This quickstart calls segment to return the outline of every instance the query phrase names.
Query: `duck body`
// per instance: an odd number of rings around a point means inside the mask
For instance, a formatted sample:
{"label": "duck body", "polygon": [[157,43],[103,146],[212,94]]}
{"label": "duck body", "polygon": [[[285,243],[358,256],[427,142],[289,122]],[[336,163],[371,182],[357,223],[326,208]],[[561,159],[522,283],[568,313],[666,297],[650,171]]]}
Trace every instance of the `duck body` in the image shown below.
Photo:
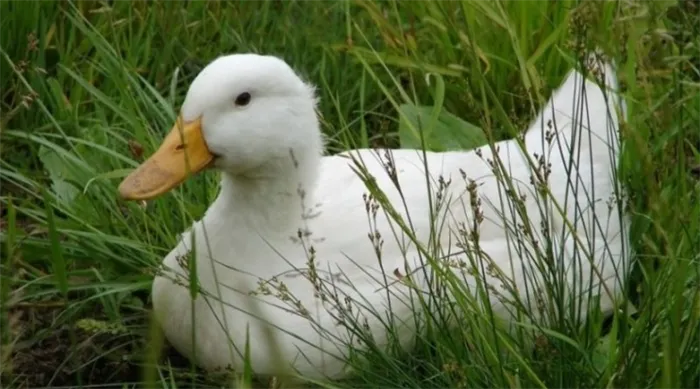
{"label": "duck body", "polygon": [[[421,245],[427,245],[438,219],[436,234],[439,245],[438,265],[459,258],[468,264],[464,229],[474,225],[475,209],[469,199],[474,192],[480,199],[479,247],[506,277],[469,274],[456,267],[444,265],[473,287],[479,277],[503,294],[512,289],[524,296],[527,308],[535,310],[533,290],[537,290],[547,272],[538,272],[531,256],[515,254],[518,247],[546,246],[539,236],[523,243],[507,232],[524,219],[507,204],[500,205],[508,190],[497,179],[491,162],[497,153],[522,200],[530,226],[546,225],[554,239],[551,257],[565,279],[567,300],[585,319],[587,296],[600,296],[599,309],[610,312],[624,280],[627,229],[614,201],[615,183],[613,174],[617,152],[615,98],[604,99],[602,90],[592,81],[585,81],[588,104],[580,104],[581,74],[572,70],[523,137],[527,155],[514,139],[470,151],[426,152],[415,150],[360,149],[324,157],[316,119],[301,115],[304,109],[286,108],[289,126],[312,127],[311,136],[254,164],[254,169],[228,165],[229,154],[217,160],[222,172],[221,191],[201,220],[194,223],[162,263],[176,274],[157,276],[153,285],[153,308],[168,340],[179,351],[207,369],[230,367],[241,370],[246,342],[250,344],[250,363],[256,373],[270,375],[293,373],[309,378],[340,378],[349,373],[346,364],[349,343],[360,348],[368,335],[380,348],[394,341],[405,348],[412,345],[420,319],[415,290],[402,281],[412,270],[425,266],[425,256],[394,219],[374,202],[358,168],[370,176]],[[550,164],[546,186],[552,195],[543,201],[549,212],[541,212],[526,156],[536,155]],[[193,248],[196,253],[196,273],[201,291],[192,303],[187,285],[191,272],[186,264]],[[496,314],[508,319],[513,309],[493,295],[489,300]],[[417,290],[429,291],[424,272],[413,272],[410,277]],[[206,141],[213,154],[224,155],[217,142],[211,134]],[[586,259],[575,253],[576,238],[590,254]],[[607,85],[617,87],[611,68],[606,64]],[[386,330],[387,324],[395,328],[396,339]],[[576,112],[574,100],[578,101],[584,112]],[[473,180],[477,192],[467,189]],[[556,202],[563,212],[552,211]]]}

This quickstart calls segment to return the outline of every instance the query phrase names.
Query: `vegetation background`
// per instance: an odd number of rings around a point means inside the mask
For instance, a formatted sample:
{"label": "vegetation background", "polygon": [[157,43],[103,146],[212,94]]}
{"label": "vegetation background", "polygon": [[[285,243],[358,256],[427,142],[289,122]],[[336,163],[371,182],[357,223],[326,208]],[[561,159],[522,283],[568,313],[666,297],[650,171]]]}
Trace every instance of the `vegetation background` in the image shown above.
{"label": "vegetation background", "polygon": [[[409,116],[440,103],[442,124],[430,136],[430,148],[443,149],[470,128],[479,128],[494,139],[505,139],[524,129],[585,48],[600,47],[617,61],[631,119],[623,128],[622,183],[629,192],[635,267],[629,294],[639,313],[611,323],[599,318],[586,334],[562,328],[559,333],[545,333],[533,351],[516,342],[506,343],[506,354],[494,352],[504,345],[469,326],[457,335],[439,329],[410,354],[369,352],[367,362],[355,361],[359,377],[332,385],[355,387],[697,387],[700,382],[700,202],[698,198],[700,167],[700,106],[699,7],[695,1],[345,1],[310,2],[292,1],[5,1],[0,2],[1,188],[0,368],[2,388],[77,384],[132,387],[141,383],[160,386],[231,385],[228,376],[203,375],[169,350],[159,357],[162,342],[148,320],[150,285],[153,269],[174,244],[176,235],[201,215],[217,190],[215,174],[206,174],[145,207],[118,201],[115,190],[120,178],[154,149],[172,122],[190,81],[204,65],[222,53],[254,52],[280,55],[319,89],[323,129],[331,141],[329,152],[360,146],[412,147],[417,143],[399,124],[399,109]],[[429,80],[444,79],[444,90],[438,95]]]}

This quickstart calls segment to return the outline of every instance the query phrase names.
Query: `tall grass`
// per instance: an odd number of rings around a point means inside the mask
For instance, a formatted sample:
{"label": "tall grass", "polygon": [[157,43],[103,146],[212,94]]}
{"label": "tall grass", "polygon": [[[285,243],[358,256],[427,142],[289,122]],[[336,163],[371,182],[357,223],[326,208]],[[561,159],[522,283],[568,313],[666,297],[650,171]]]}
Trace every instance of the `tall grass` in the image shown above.
{"label": "tall grass", "polygon": [[[323,131],[330,137],[330,152],[369,146],[405,147],[410,144],[398,114],[415,105],[451,113],[473,128],[480,128],[489,141],[516,137],[530,122],[586,48],[600,47],[615,59],[630,114],[620,133],[623,141],[619,175],[627,197],[635,262],[627,293],[639,312],[633,317],[623,311],[608,322],[593,312],[584,327],[554,323],[549,329],[531,328],[536,340],[511,332],[488,312],[488,303],[462,289],[458,279],[443,279],[457,300],[428,315],[413,350],[366,348],[349,354],[357,375],[347,382],[322,385],[357,387],[544,387],[695,387],[700,381],[700,295],[698,285],[700,242],[700,206],[697,180],[689,174],[689,165],[699,163],[700,136],[696,129],[700,111],[697,7],[690,2],[463,1],[447,2],[359,1],[333,2],[2,2],[0,81],[2,85],[2,274],[0,290],[2,383],[16,386],[145,382],[169,387],[217,382],[216,378],[159,357],[162,339],[148,320],[148,295],[155,268],[176,242],[176,235],[201,216],[218,189],[215,173],[202,174],[160,200],[141,205],[116,200],[117,181],[155,149],[174,119],[189,82],[206,63],[222,53],[253,51],[279,55],[319,88]],[[459,313],[460,326],[451,326],[449,314]],[[428,146],[444,149],[444,136]],[[425,255],[438,257],[441,247],[432,247]],[[238,377],[250,386],[250,370]],[[434,289],[432,303],[444,301]],[[218,381],[231,386],[230,376]]]}

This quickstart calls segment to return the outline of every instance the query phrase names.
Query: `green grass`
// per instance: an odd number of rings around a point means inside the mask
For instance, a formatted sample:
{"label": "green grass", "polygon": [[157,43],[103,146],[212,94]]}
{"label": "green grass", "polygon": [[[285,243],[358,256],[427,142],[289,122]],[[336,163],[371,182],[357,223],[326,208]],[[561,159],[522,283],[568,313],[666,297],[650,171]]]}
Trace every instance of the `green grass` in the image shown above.
{"label": "green grass", "polygon": [[[380,145],[395,147],[411,142],[400,130],[397,109],[414,104],[443,109],[496,140],[512,137],[525,128],[564,76],[584,46],[600,47],[616,60],[631,115],[624,126],[620,178],[629,195],[635,263],[628,295],[639,311],[636,317],[616,316],[609,331],[602,331],[602,318],[594,316],[586,330],[556,328],[557,333],[541,331],[534,351],[521,339],[507,337],[486,315],[475,315],[455,331],[436,318],[411,353],[368,351],[353,361],[359,376],[335,386],[366,387],[695,387],[700,381],[700,208],[698,179],[689,170],[700,162],[700,109],[699,10],[690,1],[595,2],[545,1],[381,2],[375,1],[303,2],[32,2],[0,2],[2,125],[2,224],[0,358],[3,387],[112,384],[184,387],[197,383],[232,385],[192,369],[175,355],[168,360],[158,356],[162,341],[148,319],[150,283],[156,266],[175,244],[177,234],[201,216],[217,191],[215,173],[202,174],[161,199],[142,206],[117,200],[116,188],[121,178],[154,150],[173,121],[189,82],[204,65],[222,53],[251,51],[280,55],[319,89],[323,131],[330,137],[329,151]],[[430,147],[446,147],[444,138],[437,137]],[[458,306],[467,310],[473,303],[463,299]]]}

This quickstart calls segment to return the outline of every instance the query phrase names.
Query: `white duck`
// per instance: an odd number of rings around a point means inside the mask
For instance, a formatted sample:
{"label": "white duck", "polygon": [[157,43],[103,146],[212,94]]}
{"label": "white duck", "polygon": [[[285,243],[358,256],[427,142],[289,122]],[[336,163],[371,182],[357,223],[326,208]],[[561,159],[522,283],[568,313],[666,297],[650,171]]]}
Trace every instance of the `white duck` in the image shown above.
{"label": "white duck", "polygon": [[[477,182],[484,222],[480,224],[480,246],[523,293],[532,261],[516,254],[498,213],[501,189],[486,160],[494,157],[488,145],[478,151],[426,152],[411,150],[391,150],[401,194],[387,172],[385,150],[355,150],[334,156],[323,156],[324,144],[317,117],[314,88],[301,80],[283,60],[270,56],[240,54],[218,57],[197,76],[190,87],[177,122],[159,149],[120,184],[120,195],[127,199],[149,199],[170,191],[190,174],[212,166],[222,172],[220,193],[201,220],[194,223],[162,263],[179,276],[157,276],[153,285],[153,306],[170,344],[208,370],[228,366],[241,370],[246,339],[250,341],[250,361],[257,374],[283,374],[291,369],[308,378],[339,378],[348,373],[344,359],[348,343],[363,345],[341,324],[354,316],[380,346],[389,342],[385,324],[392,316],[400,344],[409,347],[415,334],[415,315],[403,279],[406,267],[419,267],[418,249],[381,209],[372,218],[373,206],[364,199],[368,191],[355,170],[360,160],[402,218],[409,219],[418,241],[427,244],[431,229],[430,206],[424,167],[427,163],[434,197],[440,176],[453,182],[442,192],[444,224],[437,234],[444,253],[463,253],[457,231],[474,219],[462,173]],[[593,244],[600,273],[594,272],[586,259],[572,259],[572,237],[565,237],[563,264],[570,284],[574,278],[571,265],[580,261],[576,275],[583,286],[603,276],[607,290],[591,287],[601,298],[601,310],[609,312],[623,277],[612,277],[623,265],[626,232],[616,217],[617,204],[608,205],[613,189],[611,156],[617,153],[617,143],[605,134],[617,131],[617,118],[596,84],[587,80],[588,111],[578,115],[589,120],[582,125],[571,118],[583,78],[573,70],[523,138],[529,154],[545,155],[551,164],[550,187],[554,197],[572,221],[578,216],[577,234],[586,248]],[[529,167],[514,140],[496,143],[500,156],[521,190],[531,192]],[[572,196],[566,167],[572,154],[563,144],[572,140],[572,129],[582,134],[580,146],[578,196]],[[187,255],[195,237],[196,271],[203,293],[192,303],[187,285]],[[602,231],[581,231],[581,220],[588,221],[595,212],[601,220]],[[524,203],[536,228],[542,219],[530,193]],[[562,216],[551,216],[550,229],[560,238],[564,229]],[[357,303],[343,315],[329,306],[347,303],[346,295]],[[383,242],[380,262],[370,232],[378,231]],[[559,129],[552,143],[544,139],[549,120]],[[507,315],[508,308],[497,299],[491,299],[496,312]],[[607,84],[614,87],[617,81],[606,65]],[[324,280],[318,291],[308,275]],[[417,287],[425,287],[424,278],[415,273]],[[503,292],[501,282],[489,277],[488,281]],[[595,197],[595,205],[590,208],[588,195]],[[601,242],[607,242],[608,252],[602,253]]]}

